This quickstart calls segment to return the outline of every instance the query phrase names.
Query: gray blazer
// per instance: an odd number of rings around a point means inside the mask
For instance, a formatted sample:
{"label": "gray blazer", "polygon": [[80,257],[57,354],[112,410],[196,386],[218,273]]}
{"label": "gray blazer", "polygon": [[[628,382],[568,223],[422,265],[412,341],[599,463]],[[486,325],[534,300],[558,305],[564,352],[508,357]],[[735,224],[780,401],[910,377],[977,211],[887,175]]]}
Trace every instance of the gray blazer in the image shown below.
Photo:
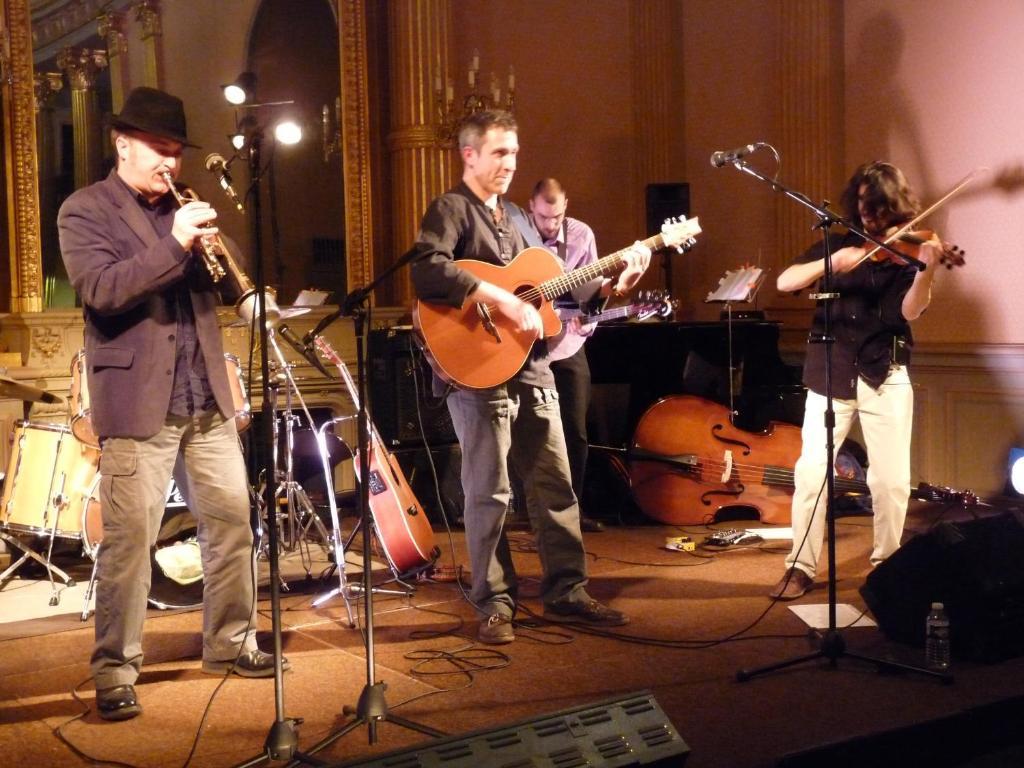
{"label": "gray blazer", "polygon": [[205,270],[188,270],[193,254],[183,250],[171,234],[160,239],[133,195],[113,172],[104,180],[74,192],[61,207],[57,218],[61,251],[72,284],[84,304],[87,381],[94,428],[100,437],[151,437],[161,429],[169,408],[175,359],[176,310],[173,286],[188,276],[197,334],[219,411],[227,419],[234,413],[216,313],[219,297]]}

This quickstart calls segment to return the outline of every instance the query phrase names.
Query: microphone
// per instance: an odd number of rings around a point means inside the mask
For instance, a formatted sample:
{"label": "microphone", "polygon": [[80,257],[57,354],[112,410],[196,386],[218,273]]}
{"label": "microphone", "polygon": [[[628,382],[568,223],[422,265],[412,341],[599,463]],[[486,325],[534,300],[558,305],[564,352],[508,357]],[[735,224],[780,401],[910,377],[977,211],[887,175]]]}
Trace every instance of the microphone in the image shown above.
{"label": "microphone", "polygon": [[315,351],[311,349],[308,345],[302,343],[302,339],[295,335],[289,327],[283,323],[279,323],[274,329],[281,338],[288,342],[292,349],[293,349],[309,361],[321,373],[329,379],[334,378],[321,362]]}
{"label": "microphone", "polygon": [[212,153],[205,159],[205,165],[206,169],[214,174],[225,192],[235,205],[240,213],[245,213],[244,208],[242,203],[232,186],[232,180],[228,170],[228,164],[220,154],[216,153]]}
{"label": "microphone", "polygon": [[717,151],[713,152],[710,158],[710,163],[712,167],[719,168],[727,164],[731,164],[744,157],[756,151],[762,145],[759,143],[745,145],[745,146],[734,149],[725,151]]}

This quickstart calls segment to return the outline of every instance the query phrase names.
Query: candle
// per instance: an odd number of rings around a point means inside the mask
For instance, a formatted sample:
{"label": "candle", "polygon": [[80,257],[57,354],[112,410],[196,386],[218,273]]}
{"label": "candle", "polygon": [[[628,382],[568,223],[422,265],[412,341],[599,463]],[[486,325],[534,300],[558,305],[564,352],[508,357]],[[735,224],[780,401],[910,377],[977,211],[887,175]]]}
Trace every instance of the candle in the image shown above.
{"label": "candle", "polygon": [[442,79],[439,73],[438,75],[435,76],[434,82],[434,86],[435,92],[440,93],[442,89]]}
{"label": "candle", "polygon": [[446,85],[446,100],[449,105],[454,101],[454,86],[452,78],[448,77]]}
{"label": "candle", "polygon": [[478,49],[474,49],[473,57],[472,62],[470,67],[474,72],[479,70],[479,53]]}
{"label": "candle", "polygon": [[475,85],[475,72],[471,67],[468,73],[468,82],[471,90]]}
{"label": "candle", "polygon": [[515,76],[513,66],[510,65],[509,69],[508,82],[508,87],[509,91],[514,91],[515,87]]}

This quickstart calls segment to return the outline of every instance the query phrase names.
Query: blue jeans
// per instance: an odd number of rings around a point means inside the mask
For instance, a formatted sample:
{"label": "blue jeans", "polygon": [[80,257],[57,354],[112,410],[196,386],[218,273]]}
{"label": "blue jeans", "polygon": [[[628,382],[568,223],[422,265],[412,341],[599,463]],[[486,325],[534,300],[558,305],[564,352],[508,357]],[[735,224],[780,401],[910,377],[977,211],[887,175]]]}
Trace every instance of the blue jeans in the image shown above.
{"label": "blue jeans", "polygon": [[447,403],[462,450],[462,481],[465,498],[465,529],[472,573],[471,598],[482,613],[512,617],[516,602],[516,576],[504,529],[510,498],[509,461],[523,484],[529,516],[535,535],[543,572],[541,595],[545,605],[586,600],[586,568],[577,501],[573,493],[556,390],[527,386],[514,380],[499,387],[486,390],[455,390],[448,395]]}

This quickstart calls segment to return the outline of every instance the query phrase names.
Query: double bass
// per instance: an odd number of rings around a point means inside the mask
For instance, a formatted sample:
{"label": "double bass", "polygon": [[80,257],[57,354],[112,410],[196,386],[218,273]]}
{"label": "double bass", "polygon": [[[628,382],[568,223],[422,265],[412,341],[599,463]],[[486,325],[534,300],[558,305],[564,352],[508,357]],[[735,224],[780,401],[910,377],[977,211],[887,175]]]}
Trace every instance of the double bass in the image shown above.
{"label": "double bass", "polygon": [[628,454],[630,482],[635,501],[645,514],[663,523],[678,525],[699,525],[713,522],[718,512],[727,507],[743,506],[755,508],[764,524],[790,525],[794,467],[801,450],[801,431],[797,426],[772,422],[762,434],[746,431],[731,425],[728,408],[695,396],[677,395],[663,398],[650,407],[639,420]]}
{"label": "double bass", "polygon": [[[677,395],[660,399],[645,412],[638,424],[627,455],[629,480],[635,502],[645,514],[667,525],[705,525],[714,521],[718,512],[727,507],[750,507],[758,511],[762,524],[790,525],[795,465],[802,448],[801,428],[772,421],[763,432],[750,432],[732,425],[727,407],[695,396]],[[980,503],[975,493],[921,482],[909,492],[915,500],[939,503],[958,503],[970,508]],[[837,473],[834,478],[835,495],[848,494],[868,495],[870,491],[865,481]]]}

